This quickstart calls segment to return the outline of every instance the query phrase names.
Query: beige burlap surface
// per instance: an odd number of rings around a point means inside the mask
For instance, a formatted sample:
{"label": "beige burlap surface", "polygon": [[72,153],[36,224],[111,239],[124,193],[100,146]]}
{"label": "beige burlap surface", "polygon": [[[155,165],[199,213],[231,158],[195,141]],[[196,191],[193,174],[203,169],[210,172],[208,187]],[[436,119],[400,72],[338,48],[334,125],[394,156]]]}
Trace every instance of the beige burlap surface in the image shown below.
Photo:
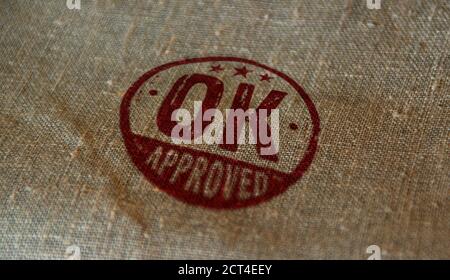
{"label": "beige burlap surface", "polygon": [[[382,249],[382,259],[450,259],[450,222],[449,195],[450,177],[449,144],[450,112],[450,1],[383,1],[379,10],[368,9],[365,0],[341,1],[95,1],[81,0],[81,9],[68,9],[65,0],[43,1],[1,1],[0,6],[0,258],[64,259],[69,245],[79,247],[81,259],[152,258],[162,259],[185,258],[366,259],[366,248],[374,243]],[[313,100],[320,115],[321,129],[317,154],[306,175],[285,193],[257,206],[231,211],[216,211],[185,204],[162,192],[146,180],[133,164],[125,149],[119,127],[119,108],[124,93],[139,76],[155,66],[180,58],[225,55],[252,59],[279,69],[298,81]]]}

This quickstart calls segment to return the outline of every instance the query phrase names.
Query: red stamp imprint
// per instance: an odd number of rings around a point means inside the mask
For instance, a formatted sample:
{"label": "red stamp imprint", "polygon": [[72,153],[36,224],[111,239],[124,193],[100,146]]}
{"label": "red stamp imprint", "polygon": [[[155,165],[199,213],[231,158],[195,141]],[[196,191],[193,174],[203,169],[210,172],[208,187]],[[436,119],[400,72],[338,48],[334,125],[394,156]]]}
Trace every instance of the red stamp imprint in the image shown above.
{"label": "red stamp imprint", "polygon": [[[296,81],[282,72],[252,60],[234,57],[203,57],[172,62],[154,68],[143,75],[130,87],[123,98],[120,110],[120,126],[126,148],[133,162],[146,178],[161,190],[186,203],[215,209],[231,209],[251,206],[270,199],[282,193],[301,178],[313,160],[317,147],[320,124],[319,116],[313,102]],[[230,110],[250,112],[251,107],[257,109],[255,127],[267,133],[269,141],[264,142],[261,135],[250,131],[250,114],[242,125],[237,119],[222,120],[223,115],[217,114],[204,118],[208,111],[215,110],[227,114]],[[180,127],[176,112],[193,112],[194,118],[181,127],[187,129],[188,135],[174,140],[174,132]],[[235,140],[245,134],[245,127],[249,128],[247,136],[253,135],[253,141],[246,145]],[[205,137],[206,131],[216,123],[224,123],[224,128]],[[276,146],[270,152],[262,153],[269,145]],[[269,125],[269,119],[276,120],[276,128]],[[264,119],[260,117],[259,111],[265,111]],[[211,135],[217,141],[210,141]],[[244,133],[239,133],[244,126]]]}

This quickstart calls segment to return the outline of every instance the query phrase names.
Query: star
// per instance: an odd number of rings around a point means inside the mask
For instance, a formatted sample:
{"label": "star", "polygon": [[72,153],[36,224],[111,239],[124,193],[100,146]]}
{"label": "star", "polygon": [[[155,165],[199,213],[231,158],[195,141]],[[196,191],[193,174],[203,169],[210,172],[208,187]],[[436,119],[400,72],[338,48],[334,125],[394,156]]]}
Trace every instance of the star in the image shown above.
{"label": "star", "polygon": [[264,75],[260,75],[261,79],[260,77],[260,81],[266,81],[270,82],[271,79],[273,79],[273,77],[270,77],[266,72]]}
{"label": "star", "polygon": [[247,77],[246,75],[250,72],[252,71],[248,69],[244,66],[241,68],[235,68],[237,67],[233,68],[236,70],[236,74],[235,72],[234,76],[241,75],[246,78]]}
{"label": "star", "polygon": [[290,123],[289,126],[291,130],[297,130],[298,129],[298,125],[295,123]]}
{"label": "star", "polygon": [[223,68],[222,68],[220,64],[219,65],[213,66],[212,65],[210,71],[217,72],[223,71],[225,69]]}

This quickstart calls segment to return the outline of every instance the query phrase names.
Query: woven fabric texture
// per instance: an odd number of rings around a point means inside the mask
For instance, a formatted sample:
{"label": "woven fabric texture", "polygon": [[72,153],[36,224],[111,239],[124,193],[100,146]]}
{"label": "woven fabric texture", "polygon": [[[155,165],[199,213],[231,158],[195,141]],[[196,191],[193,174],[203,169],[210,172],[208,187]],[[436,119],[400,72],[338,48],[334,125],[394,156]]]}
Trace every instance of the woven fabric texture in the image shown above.
{"label": "woven fabric texture", "polygon": [[[81,1],[81,9],[68,9],[65,0],[43,1],[14,1],[0,0],[0,258],[13,259],[65,259],[67,246],[79,247],[82,259],[171,259],[175,258],[308,259],[367,259],[366,248],[374,243],[382,249],[382,259],[450,259],[450,164],[449,155],[450,101],[450,1],[382,0],[381,9],[368,9],[365,0],[333,1],[112,1]],[[304,177],[283,194],[257,206],[231,211],[215,211],[183,203],[160,191],[143,177],[130,160],[119,129],[119,106],[128,87],[150,68],[182,58],[216,55],[248,58],[271,66],[295,78],[314,101],[321,121],[318,152]]]}

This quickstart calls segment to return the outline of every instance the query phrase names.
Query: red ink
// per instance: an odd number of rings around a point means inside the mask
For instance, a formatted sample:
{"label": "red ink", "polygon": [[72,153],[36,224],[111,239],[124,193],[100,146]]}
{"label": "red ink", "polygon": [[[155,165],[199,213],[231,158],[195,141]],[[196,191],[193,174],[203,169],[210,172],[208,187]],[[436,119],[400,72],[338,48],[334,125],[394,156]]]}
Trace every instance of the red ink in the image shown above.
{"label": "red ink", "polygon": [[291,130],[297,130],[298,129],[298,125],[294,123],[290,123],[289,126]]}
{"label": "red ink", "polygon": [[224,70],[224,68],[222,68],[220,64],[219,65],[213,66],[212,65],[210,71],[215,72],[220,72]]}
{"label": "red ink", "polygon": [[260,75],[260,81],[266,81],[271,82],[269,81],[273,78],[271,77],[266,73],[262,75]]}
{"label": "red ink", "polygon": [[240,75],[246,78],[248,73],[252,71],[248,69],[244,66],[240,68],[234,68],[236,72],[235,72],[234,76],[238,76]]}
{"label": "red ink", "polygon": [[[128,90],[123,98],[120,110],[120,126],[126,148],[134,164],[151,183],[170,195],[186,203],[216,209],[232,209],[251,206],[273,198],[282,193],[301,178],[311,163],[317,149],[320,126],[319,116],[313,102],[296,81],[280,71],[251,60],[233,57],[206,57],[181,60],[165,64],[152,69],[139,78]],[[202,89],[202,110],[224,106],[224,100],[229,100],[228,107],[246,109],[252,107],[267,109],[268,114],[275,108],[279,108],[282,116],[284,106],[298,106],[307,109],[310,132],[305,139],[305,148],[294,161],[291,169],[285,170],[279,164],[281,158],[276,155],[254,157],[250,160],[238,155],[240,147],[236,144],[221,144],[213,154],[210,150],[203,150],[194,145],[177,145],[168,140],[175,123],[170,116],[175,109],[182,108],[185,101],[194,99],[191,95],[194,87]],[[150,96],[160,92],[164,98],[160,104],[148,103],[155,115],[151,124],[159,137],[138,134],[134,131],[130,116],[134,96],[151,78],[168,72],[176,74],[163,76],[168,89],[163,91],[155,89],[149,91]],[[213,75],[221,71],[230,76],[242,76],[248,79],[255,76],[263,85],[255,85],[250,82],[230,85],[225,83],[226,79]],[[273,88],[269,82],[272,78],[289,86],[289,90]],[[194,72],[184,71],[174,71],[180,67],[188,66],[196,63],[192,69],[200,69]],[[195,120],[191,122],[201,121],[202,133],[212,121]],[[293,130],[299,129],[297,124],[291,122],[288,127]],[[263,145],[258,142],[253,150],[259,152]],[[280,144],[293,139],[280,139]],[[257,95],[264,95],[257,98],[261,101],[254,101]],[[199,137],[192,132],[192,139]],[[262,76],[257,73],[267,73]],[[137,100],[133,102],[145,102]]]}
{"label": "red ink", "polygon": [[[170,137],[172,130],[177,123],[171,120],[171,116],[173,111],[180,108],[184,100],[192,87],[199,84],[205,86],[207,89],[202,105],[203,112],[212,108],[216,108],[222,96],[224,85],[219,79],[207,75],[195,73],[189,76],[185,75],[179,78],[175,83],[164,100],[160,108],[157,118],[157,124],[160,131]],[[204,127],[208,126],[211,122],[203,122]],[[194,139],[195,138],[201,135],[193,135]],[[202,118],[202,116],[198,116],[198,118]]]}

